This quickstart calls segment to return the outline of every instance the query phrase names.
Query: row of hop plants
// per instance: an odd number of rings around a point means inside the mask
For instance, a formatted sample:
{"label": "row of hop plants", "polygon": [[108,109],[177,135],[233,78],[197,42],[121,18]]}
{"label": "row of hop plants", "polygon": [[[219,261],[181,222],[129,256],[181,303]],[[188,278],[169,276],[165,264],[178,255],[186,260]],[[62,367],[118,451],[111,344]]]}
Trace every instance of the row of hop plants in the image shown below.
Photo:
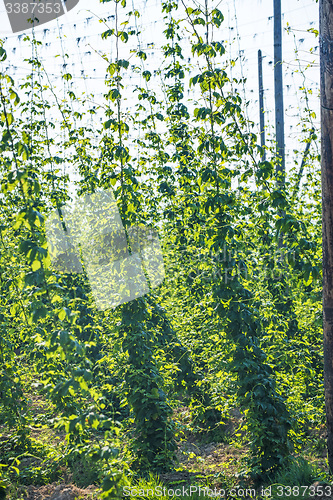
{"label": "row of hop plants", "polygon": [[[56,425],[66,429],[68,457],[87,454],[102,462],[105,474],[103,486],[105,497],[117,494],[123,467],[117,448],[119,432],[127,426],[114,419],[123,417],[125,405],[135,430],[125,431],[133,469],[167,471],[176,464],[176,445],[171,400],[158,356],[171,362],[174,393],[187,393],[198,423],[209,430],[223,421],[222,396],[212,397],[212,382],[201,352],[191,350],[187,332],[181,331],[181,308],[198,335],[202,335],[202,317],[207,328],[204,345],[217,340],[227,361],[222,370],[230,374],[229,392],[245,415],[250,446],[246,473],[262,479],[283,465],[293,452],[297,427],[288,395],[276,385],[278,363],[274,358],[285,341],[296,342],[300,335],[295,290],[316,301],[315,279],[320,275],[318,192],[309,179],[306,186],[313,195],[302,201],[275,182],[274,162],[261,161],[262,153],[253,125],[244,118],[244,103],[231,85],[225,46],[213,37],[223,25],[223,13],[207,1],[202,9],[173,1],[161,2],[165,25],[164,65],[159,76],[162,81],[162,99],[149,87],[153,79],[146,67],[147,56],[138,43],[136,54],[143,84],[137,88],[137,106],[130,115],[123,110],[129,61],[122,58],[123,45],[132,37],[138,37],[140,14],[135,10],[136,31],[119,22],[127,11],[125,0],[112,2],[116,24],[101,35],[114,40],[116,58],[105,58],[107,67],[104,126],[88,127],[89,103],[78,99],[69,85],[70,74],[63,74],[67,101],[63,102],[44,73],[38,55],[40,43],[33,34],[26,40],[32,46],[31,75],[17,87],[11,76],[1,73],[1,252],[1,379],[2,411],[8,425],[20,436],[21,447],[27,447],[29,414],[21,376],[23,363],[32,364],[60,417]],[[86,277],[58,273],[52,268],[43,223],[51,210],[58,210],[70,200],[70,178],[63,170],[64,164],[78,172],[78,195],[113,189],[125,231],[137,224],[159,227],[164,249],[167,274],[167,284],[113,311],[97,312]],[[184,55],[184,28],[191,33],[191,51],[199,72],[190,78]],[[262,278],[253,255],[270,269],[277,267],[280,274]],[[272,317],[278,318],[281,341],[274,343],[268,332],[274,330]],[[195,107],[189,106],[185,96],[188,85],[196,99]],[[272,257],[282,241],[281,261],[277,264]],[[110,399],[108,392],[116,383],[121,389]],[[0,56],[4,62],[7,55],[2,45]],[[288,374],[290,359],[281,367]],[[67,152],[64,157],[57,155],[58,150]],[[110,338],[115,346],[105,346]],[[111,364],[109,353],[117,357]],[[192,313],[199,310],[198,321]],[[17,348],[21,357],[16,361]]]}

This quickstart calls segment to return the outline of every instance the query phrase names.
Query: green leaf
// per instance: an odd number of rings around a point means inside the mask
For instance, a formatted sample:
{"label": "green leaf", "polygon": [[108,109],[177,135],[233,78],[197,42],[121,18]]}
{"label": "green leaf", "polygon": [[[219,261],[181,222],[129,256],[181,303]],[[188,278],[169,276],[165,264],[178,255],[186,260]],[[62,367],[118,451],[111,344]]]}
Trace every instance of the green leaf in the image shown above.
{"label": "green leaf", "polygon": [[64,308],[60,310],[58,314],[59,319],[62,321],[66,318],[67,315],[66,312],[65,308]]}
{"label": "green leaf", "polygon": [[5,61],[7,59],[7,55],[6,50],[2,47],[0,45],[0,59],[1,61]]}
{"label": "green leaf", "polygon": [[142,75],[145,80],[148,81],[150,80],[151,76],[151,75],[150,71],[146,70],[147,71],[143,71]]}
{"label": "green leaf", "polygon": [[41,262],[36,260],[36,261],[33,262],[31,268],[32,266],[32,270],[35,271],[36,271],[41,268]]}
{"label": "green leaf", "polygon": [[140,59],[145,60],[147,59],[147,57],[146,53],[140,50],[140,51],[137,52],[137,55]]}
{"label": "green leaf", "polygon": [[197,18],[193,20],[193,25],[200,25],[205,26],[206,24],[205,20],[202,18]]}
{"label": "green leaf", "polygon": [[128,33],[124,32],[126,31],[121,31],[118,36],[120,36],[121,40],[125,43],[127,43],[129,38]]}
{"label": "green leaf", "polygon": [[153,388],[151,391],[151,392],[154,397],[155,398],[159,398],[159,393],[157,388]]}
{"label": "green leaf", "polygon": [[103,491],[107,492],[114,488],[114,483],[111,479],[107,478],[106,477],[103,481]]}
{"label": "green leaf", "polygon": [[102,40],[103,39],[109,38],[108,37],[113,35],[115,32],[115,30],[114,29],[110,29],[102,33],[101,38],[102,36]]}
{"label": "green leaf", "polygon": [[117,60],[117,63],[118,67],[122,67],[123,68],[128,69],[129,65],[129,61],[125,60]]}
{"label": "green leaf", "polygon": [[13,115],[11,114],[13,113],[7,113],[7,121],[9,126],[13,123],[14,119]]}

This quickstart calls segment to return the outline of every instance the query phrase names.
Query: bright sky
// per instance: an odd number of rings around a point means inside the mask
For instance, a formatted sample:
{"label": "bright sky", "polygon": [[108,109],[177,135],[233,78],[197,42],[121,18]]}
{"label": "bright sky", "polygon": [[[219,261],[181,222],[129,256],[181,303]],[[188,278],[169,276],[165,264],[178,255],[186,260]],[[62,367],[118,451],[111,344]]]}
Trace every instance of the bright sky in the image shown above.
{"label": "bright sky", "polygon": [[[50,79],[59,92],[63,92],[64,85],[60,75],[64,62],[68,65],[67,69],[73,76],[72,89],[79,95],[84,92],[93,93],[96,102],[102,102],[106,62],[98,55],[98,51],[103,51],[114,56],[114,48],[110,39],[102,42],[99,34],[107,28],[98,22],[98,17],[108,17],[109,26],[113,27],[114,2],[102,4],[97,0],[80,0],[78,6],[57,21],[52,21],[36,30],[36,38],[43,40],[43,46],[40,50],[40,55]],[[265,98],[266,124],[273,126],[274,122],[273,0],[215,0],[214,5],[218,4],[225,18],[218,38],[222,41],[229,41],[228,55],[233,59],[238,58],[238,62],[233,70],[233,76],[238,77],[243,76],[247,78],[246,84],[239,89],[249,102],[248,115],[255,123],[259,122],[257,53],[260,48],[264,57],[263,64]],[[283,28],[291,27],[291,32],[284,31],[283,38],[285,121],[286,142],[287,152],[291,154],[301,136],[301,128],[296,126],[299,121],[299,116],[303,114],[302,93],[300,89],[304,84],[302,71],[306,70],[305,86],[311,89],[310,106],[317,116],[314,122],[319,124],[319,56],[318,39],[309,29],[318,29],[318,4],[313,0],[282,0]],[[161,47],[164,42],[162,32],[160,0],[128,0],[128,9],[137,8],[142,16],[138,22],[141,27],[140,41],[143,49],[148,49],[151,56],[146,69],[157,70],[163,61]],[[5,38],[5,47],[8,53],[8,58],[3,67],[16,81],[26,75],[28,66],[24,61],[31,53],[30,45],[23,41],[24,36],[11,33],[4,6],[4,0],[0,0],[0,16],[1,22],[0,37]],[[130,90],[138,80],[134,73],[128,83],[128,106],[131,107]],[[129,47],[122,46],[120,58],[125,59],[128,54]],[[295,48],[299,51],[299,64],[295,59]],[[192,6],[196,2],[185,0],[188,6]],[[70,58],[63,58],[62,53],[68,54]],[[138,39],[134,37],[133,43],[137,45]],[[268,132],[272,131],[272,127],[268,127]],[[196,64],[192,57],[191,64]],[[310,62],[312,67],[306,69]],[[57,53],[60,57],[54,58]]]}

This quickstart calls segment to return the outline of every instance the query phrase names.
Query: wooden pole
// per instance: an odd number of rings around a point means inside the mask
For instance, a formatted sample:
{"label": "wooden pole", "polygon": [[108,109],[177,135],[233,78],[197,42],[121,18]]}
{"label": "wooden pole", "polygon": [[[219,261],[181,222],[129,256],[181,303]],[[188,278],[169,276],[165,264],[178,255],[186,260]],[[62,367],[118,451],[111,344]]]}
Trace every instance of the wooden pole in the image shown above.
{"label": "wooden pole", "polygon": [[[258,69],[259,91],[259,102],[260,124],[260,129],[261,147],[264,148],[265,142],[265,128],[264,105],[264,98],[263,77],[262,54],[261,50],[258,50]],[[262,161],[266,161],[266,153],[264,149],[262,156]]]}
{"label": "wooden pole", "polygon": [[333,0],[320,0],[319,8],[320,12],[320,50],[321,96],[322,162],[322,211],[323,233],[323,316],[324,338],[324,375],[327,430],[328,434],[327,442],[329,467],[333,472]]}
{"label": "wooden pole", "polygon": [[276,152],[277,160],[276,169],[277,183],[280,188],[284,188],[285,184],[285,150],[284,127],[284,114],[283,91],[282,60],[282,25],[281,0],[274,0],[274,70],[275,92],[275,115],[276,137]]}

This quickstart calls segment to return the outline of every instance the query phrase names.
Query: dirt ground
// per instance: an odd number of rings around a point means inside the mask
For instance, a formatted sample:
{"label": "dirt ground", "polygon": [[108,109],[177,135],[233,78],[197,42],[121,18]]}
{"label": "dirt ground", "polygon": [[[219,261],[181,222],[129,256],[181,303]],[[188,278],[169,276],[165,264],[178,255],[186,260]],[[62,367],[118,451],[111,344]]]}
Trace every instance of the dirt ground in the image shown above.
{"label": "dirt ground", "polygon": [[97,491],[95,487],[91,486],[85,489],[81,489],[73,485],[67,484],[54,484],[56,483],[40,487],[30,486],[26,487],[22,493],[24,500],[93,500],[98,499]]}

